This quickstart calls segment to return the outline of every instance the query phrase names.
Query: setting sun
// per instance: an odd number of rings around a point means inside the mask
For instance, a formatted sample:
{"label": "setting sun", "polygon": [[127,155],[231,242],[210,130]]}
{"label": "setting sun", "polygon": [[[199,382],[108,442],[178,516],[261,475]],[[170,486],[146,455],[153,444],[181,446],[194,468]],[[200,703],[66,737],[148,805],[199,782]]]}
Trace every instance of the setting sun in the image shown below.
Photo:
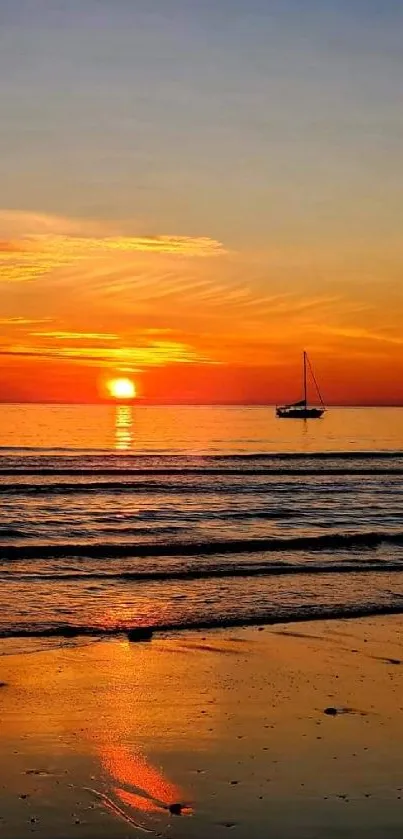
{"label": "setting sun", "polygon": [[136,388],[134,383],[131,379],[127,378],[117,378],[111,379],[108,383],[108,389],[112,397],[116,399],[134,399],[136,396]]}

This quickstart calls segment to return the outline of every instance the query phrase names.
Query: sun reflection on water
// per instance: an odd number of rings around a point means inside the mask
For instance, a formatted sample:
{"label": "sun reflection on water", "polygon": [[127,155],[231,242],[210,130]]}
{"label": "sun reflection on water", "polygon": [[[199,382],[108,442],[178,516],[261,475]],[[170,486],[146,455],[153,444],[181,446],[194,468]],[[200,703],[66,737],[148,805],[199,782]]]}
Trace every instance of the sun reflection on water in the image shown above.
{"label": "sun reflection on water", "polygon": [[119,451],[126,451],[131,449],[132,445],[133,408],[129,405],[119,405],[116,407],[115,420],[115,449]]}

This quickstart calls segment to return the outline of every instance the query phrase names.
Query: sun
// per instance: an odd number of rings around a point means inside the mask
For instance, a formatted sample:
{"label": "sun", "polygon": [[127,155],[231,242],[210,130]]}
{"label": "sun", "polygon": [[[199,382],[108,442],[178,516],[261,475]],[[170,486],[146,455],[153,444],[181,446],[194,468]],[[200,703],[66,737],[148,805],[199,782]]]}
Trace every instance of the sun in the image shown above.
{"label": "sun", "polygon": [[107,385],[110,395],[114,398],[120,400],[133,400],[136,396],[136,388],[134,382],[128,378],[116,378],[109,380]]}

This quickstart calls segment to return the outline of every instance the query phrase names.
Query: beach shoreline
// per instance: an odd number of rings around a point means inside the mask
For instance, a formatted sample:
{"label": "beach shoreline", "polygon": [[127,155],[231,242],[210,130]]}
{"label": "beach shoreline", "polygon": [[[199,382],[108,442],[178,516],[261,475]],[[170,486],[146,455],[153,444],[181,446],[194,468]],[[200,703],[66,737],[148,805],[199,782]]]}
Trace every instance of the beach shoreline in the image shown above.
{"label": "beach shoreline", "polygon": [[222,837],[230,831],[235,837],[274,836],[284,839],[321,839],[327,837],[398,837],[403,826],[403,733],[402,728],[403,616],[386,616],[245,628],[155,634],[151,643],[131,643],[126,639],[38,643],[38,639],[1,641],[0,702],[2,765],[0,772],[0,828],[9,839],[23,839],[36,833],[46,838],[103,837],[121,839],[146,833],[168,837]]}

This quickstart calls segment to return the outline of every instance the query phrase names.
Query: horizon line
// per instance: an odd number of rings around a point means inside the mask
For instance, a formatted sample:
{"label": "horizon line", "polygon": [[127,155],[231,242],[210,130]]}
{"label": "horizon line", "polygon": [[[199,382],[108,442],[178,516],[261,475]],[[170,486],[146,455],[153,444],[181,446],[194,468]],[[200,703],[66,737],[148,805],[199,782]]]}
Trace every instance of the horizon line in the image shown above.
{"label": "horizon line", "polygon": [[[138,397],[131,400],[118,399],[112,400],[84,401],[38,400],[26,400],[22,401],[8,400],[0,400],[0,406],[25,406],[34,405],[38,406],[75,407],[116,407],[120,406],[135,407],[176,407],[181,408],[186,407],[231,408],[274,408],[280,403],[276,402],[176,402],[145,401]],[[327,403],[326,408],[403,408],[403,401],[394,403],[390,402],[375,402],[361,403],[345,402],[341,403],[337,402],[333,402]]]}

